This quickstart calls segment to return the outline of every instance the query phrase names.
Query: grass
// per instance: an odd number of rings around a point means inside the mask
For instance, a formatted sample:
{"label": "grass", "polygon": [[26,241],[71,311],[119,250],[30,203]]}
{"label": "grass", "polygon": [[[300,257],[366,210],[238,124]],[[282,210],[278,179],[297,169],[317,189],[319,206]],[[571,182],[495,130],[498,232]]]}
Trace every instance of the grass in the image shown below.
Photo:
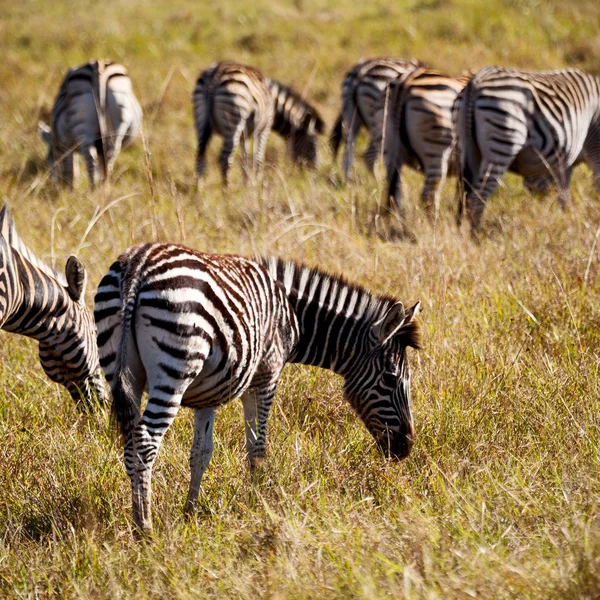
{"label": "grass", "polygon": [[[363,55],[414,56],[451,73],[492,63],[534,68],[577,66],[599,73],[600,40],[597,2],[413,0],[399,3],[310,0],[246,3],[236,0],[214,6],[183,0],[174,3],[121,1],[45,3],[5,1],[0,22],[0,180],[3,199],[10,203],[22,236],[38,254],[60,267],[75,250],[89,270],[88,303],[99,280],[122,248],[147,240],[179,240],[201,250],[243,253],[268,252],[322,266],[408,303],[423,300],[424,350],[411,354],[416,442],[411,458],[398,465],[384,461],[343,399],[340,380],[327,372],[294,366],[284,372],[269,427],[270,450],[263,483],[251,486],[244,458],[241,407],[235,401],[220,411],[216,425],[216,451],[202,487],[198,516],[185,520],[182,510],[188,479],[192,413],[182,409],[159,455],[154,478],[155,538],[140,543],[132,533],[129,484],[105,414],[79,416],[66,392],[44,378],[33,342],[7,333],[0,336],[0,591],[2,597],[128,598],[260,597],[281,598],[595,598],[600,595],[599,448],[600,211],[588,169],[576,170],[570,209],[563,214],[552,197],[537,199],[524,191],[520,180],[509,175],[485,212],[482,241],[478,245],[454,225],[453,183],[445,186],[440,220],[430,225],[418,204],[421,175],[406,174],[406,213],[415,241],[390,242],[379,236],[382,172],[372,179],[357,160],[351,187],[344,187],[323,140],[321,168],[308,174],[290,166],[283,143],[270,138],[265,186],[244,186],[236,164],[231,189],[222,193],[216,162],[218,142],[211,147],[206,184],[197,192],[193,175],[194,145],[190,96],[197,73],[216,59],[231,58],[255,64],[272,76],[295,85],[313,99],[329,123],[336,117],[342,73]],[[93,57],[107,56],[126,63],[145,113],[146,156],[141,142],[120,154],[110,191],[91,193],[83,176],[73,192],[53,190],[46,178],[44,151],[36,130],[38,117],[46,117],[65,68]]]}

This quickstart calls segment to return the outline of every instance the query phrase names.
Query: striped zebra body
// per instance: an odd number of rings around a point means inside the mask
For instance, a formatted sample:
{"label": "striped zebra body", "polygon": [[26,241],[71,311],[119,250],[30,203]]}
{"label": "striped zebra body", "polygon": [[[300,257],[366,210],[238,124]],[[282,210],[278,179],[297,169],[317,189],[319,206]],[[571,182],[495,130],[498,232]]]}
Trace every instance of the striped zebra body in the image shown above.
{"label": "striped zebra body", "polygon": [[41,365],[50,379],[65,386],[80,409],[86,410],[105,400],[105,392],[98,357],[95,328],[90,311],[85,306],[83,298],[86,281],[85,269],[75,256],[71,256],[67,262],[65,276],[59,274],[39,260],[24,244],[18,235],[8,208],[4,206],[0,212],[0,329],[30,337],[38,341]]}
{"label": "striped zebra body", "polygon": [[269,82],[259,70],[253,67],[230,62],[221,62],[210,67],[201,73],[197,81],[193,94],[194,117],[198,141],[198,147],[196,161],[196,173],[199,178],[203,176],[206,168],[206,150],[213,133],[219,134],[223,139],[219,162],[224,183],[227,184],[229,170],[232,163],[235,151],[241,142],[243,170],[247,173],[248,138],[253,136],[255,140],[253,155],[253,169],[260,175],[262,170],[267,138],[274,119],[274,110]]}
{"label": "striped zebra body", "polygon": [[288,141],[289,149],[294,162],[307,165],[312,168],[316,167],[318,162],[317,148],[318,136],[325,133],[325,124],[316,108],[303,99],[294,89],[270,78],[269,84],[274,105],[275,114],[272,129],[282,137]]}
{"label": "striped zebra body", "polygon": [[74,152],[78,152],[84,159],[91,187],[95,186],[98,169],[103,179],[108,177],[122,146],[128,144],[140,133],[142,118],[142,110],[133,92],[130,79],[125,68],[120,64],[99,60],[69,70],[62,83],[53,107],[51,128],[40,122],[40,132],[48,147],[48,163],[53,173],[57,172],[70,188],[73,184],[74,166]]}
{"label": "striped zebra body", "polygon": [[371,172],[382,149],[382,135],[383,117],[378,110],[389,82],[397,79],[401,80],[421,64],[418,61],[383,57],[362,60],[348,71],[342,83],[342,108],[334,126],[331,143],[335,155],[345,135],[345,152],[343,162],[344,176],[347,181],[353,160],[356,137],[363,126],[367,128],[371,139],[363,158]]}
{"label": "striped zebra body", "polygon": [[542,72],[524,71],[495,67],[488,67],[478,72],[460,95],[456,105],[455,116],[459,143],[462,180],[466,187],[466,205],[473,232],[478,228],[485,205],[506,171],[511,170],[529,179],[528,187],[535,186],[552,177],[558,186],[560,203],[564,206],[569,196],[569,185],[573,167],[581,161],[587,162],[593,170],[597,188],[600,189],[600,79],[574,69]]}
{"label": "striped zebra body", "polygon": [[[129,249],[113,264],[97,290],[95,309],[100,359],[113,393],[113,410],[125,439],[125,464],[132,483],[134,521],[144,532],[152,529],[150,505],[151,470],[164,435],[181,405],[195,408],[195,432],[190,461],[192,477],[185,510],[194,509],[201,480],[213,452],[212,433],[216,407],[240,395],[243,403],[248,455],[251,468],[256,467],[265,455],[267,419],[281,369],[289,361],[329,368],[345,377],[344,393],[383,449],[389,454],[401,459],[411,451],[413,431],[409,397],[409,371],[405,356],[406,345],[418,347],[418,329],[414,321],[420,305],[406,311],[391,298],[375,298],[362,289],[307,267],[272,259],[251,260],[236,256],[203,254],[175,244],[148,244]],[[140,416],[141,394],[146,387],[149,393],[149,402]]]}
{"label": "striped zebra body", "polygon": [[225,62],[214,65],[201,73],[193,93],[194,115],[198,141],[196,168],[198,177],[202,177],[206,167],[206,150],[213,133],[217,133],[224,139],[219,161],[225,185],[236,148],[241,146],[244,175],[247,171],[248,138],[254,136],[253,169],[260,174],[264,159],[267,138],[271,129],[287,140],[294,162],[313,167],[317,165],[317,135],[324,132],[324,123],[315,107],[306,102],[295,90],[277,81],[266,78],[261,72],[253,67]]}
{"label": "striped zebra body", "polygon": [[426,68],[414,69],[406,78],[390,81],[388,92],[381,100],[378,119],[383,121],[385,113],[384,158],[386,166],[388,186],[388,202],[401,211],[401,169],[404,164],[424,172],[425,180],[421,195],[422,204],[430,214],[439,210],[439,189],[454,161],[450,161],[455,142],[452,114],[453,105],[459,93],[467,83],[472,74],[467,74],[454,78]]}

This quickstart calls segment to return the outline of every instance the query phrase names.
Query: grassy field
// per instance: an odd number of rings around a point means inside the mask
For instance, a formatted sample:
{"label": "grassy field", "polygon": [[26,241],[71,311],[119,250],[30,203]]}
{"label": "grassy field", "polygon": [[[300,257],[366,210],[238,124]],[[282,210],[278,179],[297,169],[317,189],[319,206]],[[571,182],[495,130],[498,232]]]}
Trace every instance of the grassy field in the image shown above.
{"label": "grassy field", "polygon": [[[422,176],[406,175],[406,216],[415,241],[386,241],[381,210],[382,171],[371,177],[357,160],[351,187],[344,187],[323,139],[320,169],[309,173],[291,167],[281,141],[270,138],[264,187],[243,186],[237,161],[230,190],[222,193],[216,162],[219,141],[212,143],[206,185],[198,192],[194,181],[194,139],[190,97],[197,73],[214,61],[227,58],[248,62],[305,92],[332,124],[339,104],[339,87],[344,71],[363,56],[385,54],[418,58],[452,73],[493,63],[534,68],[576,66],[600,73],[600,7],[596,1],[411,0],[397,3],[312,0],[205,3],[112,0],[104,3],[4,0],[0,22],[0,191],[13,210],[21,235],[39,255],[61,268],[70,253],[76,252],[89,269],[88,304],[100,279],[122,248],[142,241],[173,240],[207,251],[272,253],[319,265],[408,303],[421,299],[424,350],[410,353],[416,441],[412,455],[401,464],[385,462],[341,395],[341,380],[325,371],[293,366],[285,371],[270,422],[265,481],[251,486],[244,455],[241,406],[235,401],[220,411],[216,425],[216,452],[203,483],[198,516],[184,519],[192,413],[182,409],[159,454],[154,477],[155,538],[140,543],[132,533],[130,490],[118,442],[112,437],[106,414],[79,415],[66,391],[45,379],[31,340],[2,333],[0,346],[0,596],[26,598],[195,598],[199,597],[272,598],[596,598],[600,596],[599,447],[600,208],[587,167],[575,171],[571,208],[563,214],[552,197],[540,199],[525,193],[520,180],[509,175],[485,213],[480,245],[454,226],[454,183],[445,185],[440,220],[431,225],[418,204]],[[109,57],[126,63],[145,113],[146,154],[142,142],[120,154],[110,191],[91,192],[83,175],[72,192],[53,190],[46,177],[45,150],[37,134],[37,120],[46,117],[66,67],[94,57]]]}

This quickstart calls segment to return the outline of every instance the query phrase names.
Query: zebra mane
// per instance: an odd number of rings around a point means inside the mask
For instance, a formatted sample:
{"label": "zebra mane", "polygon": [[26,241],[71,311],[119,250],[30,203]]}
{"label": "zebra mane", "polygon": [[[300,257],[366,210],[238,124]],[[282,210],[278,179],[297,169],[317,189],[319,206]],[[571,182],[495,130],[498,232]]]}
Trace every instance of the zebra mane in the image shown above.
{"label": "zebra mane", "polygon": [[0,235],[11,249],[16,252],[34,266],[57,281],[66,288],[67,284],[66,276],[52,268],[36,256],[25,244],[17,233],[15,222],[9,210],[7,205],[4,205],[0,211]]}
{"label": "zebra mane", "polygon": [[278,121],[283,121],[291,126],[295,129],[304,129],[310,124],[306,121],[314,120],[314,128],[317,134],[325,134],[325,123],[316,108],[308,102],[296,91],[291,87],[285,85],[277,80],[269,79],[268,82],[275,104],[276,115],[273,130],[278,131]]}
{"label": "zebra mane", "polygon": [[399,299],[389,295],[374,295],[361,285],[351,283],[343,276],[329,273],[321,269],[292,261],[288,261],[275,257],[259,257],[258,262],[266,267],[272,277],[283,285],[288,297],[292,291],[308,295],[312,290],[320,305],[326,305],[337,306],[340,312],[344,311],[351,302],[355,305],[354,314],[371,324],[381,319]]}

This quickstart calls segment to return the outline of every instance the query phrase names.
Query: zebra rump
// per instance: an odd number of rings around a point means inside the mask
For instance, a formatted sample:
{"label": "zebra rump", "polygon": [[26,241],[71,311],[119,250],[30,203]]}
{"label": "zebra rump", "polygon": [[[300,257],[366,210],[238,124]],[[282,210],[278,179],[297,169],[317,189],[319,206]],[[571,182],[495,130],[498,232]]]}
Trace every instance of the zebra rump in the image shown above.
{"label": "zebra rump", "polygon": [[564,207],[569,198],[569,188],[573,167],[584,160],[594,171],[596,186],[600,190],[600,151],[597,141],[600,137],[600,79],[576,69],[537,72],[487,66],[475,75],[457,99],[454,114],[458,136],[462,182],[465,186],[467,211],[473,234],[479,226],[485,206],[506,171],[510,170],[524,177],[526,188],[544,191],[552,177],[557,186],[559,203]]}
{"label": "zebra rump", "polygon": [[108,178],[122,146],[126,146],[140,133],[142,118],[142,110],[133,92],[127,70],[122,65],[100,59],[69,70],[61,85],[53,107],[51,127],[40,121],[39,130],[42,138],[48,146],[48,164],[53,175],[58,173],[68,186],[73,186],[74,170],[73,153],[78,152],[84,159],[91,187],[95,185],[98,169],[103,180]]}

